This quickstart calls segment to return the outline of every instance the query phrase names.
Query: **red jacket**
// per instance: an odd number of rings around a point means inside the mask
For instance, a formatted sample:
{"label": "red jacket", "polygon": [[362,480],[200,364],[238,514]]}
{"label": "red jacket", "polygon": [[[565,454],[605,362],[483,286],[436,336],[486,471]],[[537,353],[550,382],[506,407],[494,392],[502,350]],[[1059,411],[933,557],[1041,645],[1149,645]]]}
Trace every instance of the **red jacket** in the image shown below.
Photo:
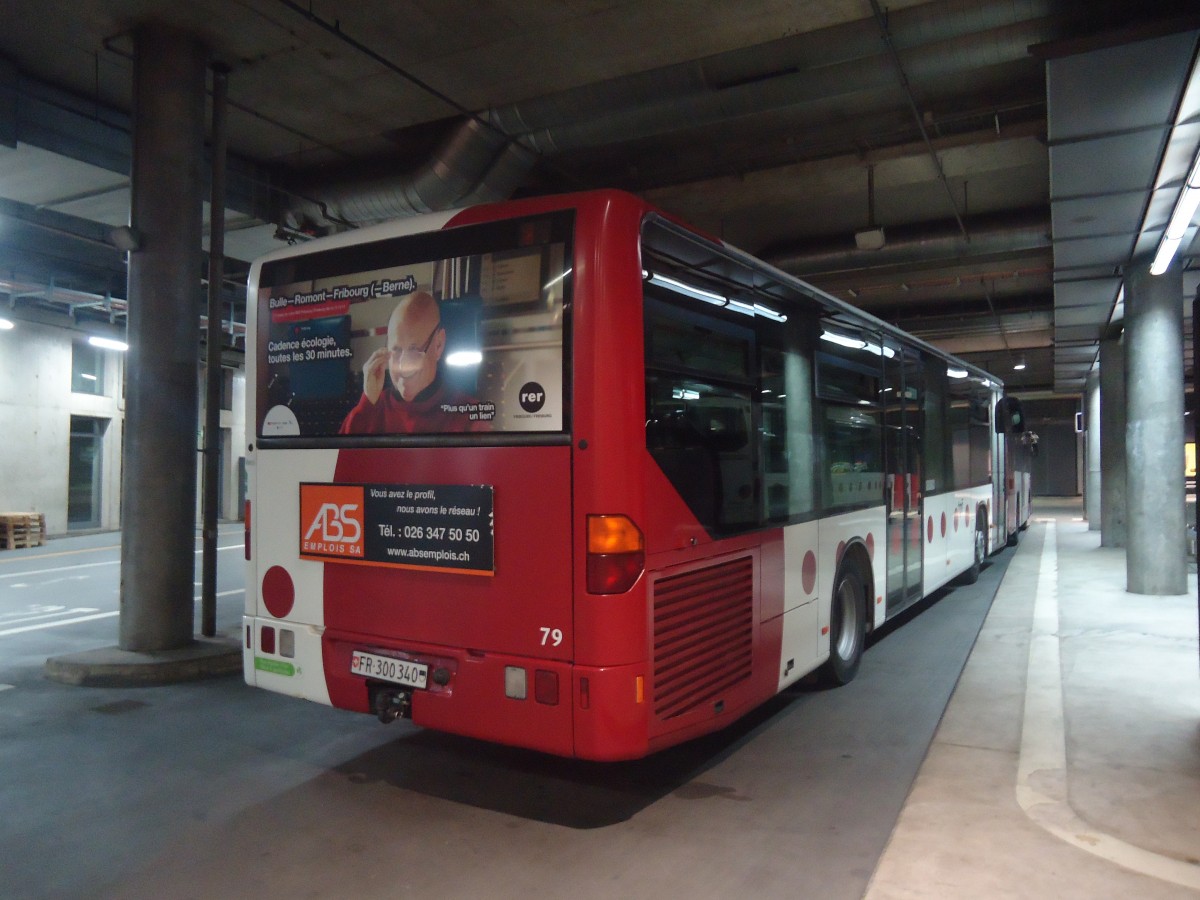
{"label": "red jacket", "polygon": [[490,431],[490,413],[485,420],[478,401],[466,395],[448,389],[440,378],[411,401],[405,401],[389,388],[384,389],[377,403],[372,404],[365,394],[345,418],[339,430],[340,434],[427,434]]}

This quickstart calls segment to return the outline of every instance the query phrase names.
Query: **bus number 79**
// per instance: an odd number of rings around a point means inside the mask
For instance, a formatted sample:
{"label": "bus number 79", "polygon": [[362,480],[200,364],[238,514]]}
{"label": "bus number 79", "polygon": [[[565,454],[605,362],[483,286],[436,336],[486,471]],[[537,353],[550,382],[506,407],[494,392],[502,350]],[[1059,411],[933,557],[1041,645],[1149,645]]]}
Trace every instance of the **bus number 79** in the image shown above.
{"label": "bus number 79", "polygon": [[558,647],[563,642],[563,633],[561,629],[557,628],[541,627],[541,645],[545,647],[548,643],[552,646]]}

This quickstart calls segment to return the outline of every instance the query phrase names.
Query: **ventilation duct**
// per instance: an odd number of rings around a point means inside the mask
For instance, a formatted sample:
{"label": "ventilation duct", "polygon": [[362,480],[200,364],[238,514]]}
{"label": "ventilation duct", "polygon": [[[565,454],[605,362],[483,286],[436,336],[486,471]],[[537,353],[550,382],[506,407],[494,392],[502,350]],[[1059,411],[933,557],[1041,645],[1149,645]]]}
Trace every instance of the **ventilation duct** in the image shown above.
{"label": "ventilation duct", "polygon": [[948,221],[887,229],[887,243],[877,249],[863,249],[856,246],[852,236],[836,241],[784,249],[764,254],[766,261],[786,272],[804,278],[858,270],[962,260],[1051,249],[1049,216],[1044,210],[1028,210],[1002,216],[976,218],[966,222],[969,237],[964,237],[956,222]]}
{"label": "ventilation duct", "polygon": [[[331,218],[363,223],[510,196],[540,156],[651,137],[682,129],[716,125],[753,114],[896,89],[896,75],[873,18],[862,20],[791,36],[757,46],[621,77],[490,110],[461,124],[430,161],[406,175],[306,190],[312,198],[289,210],[293,226],[304,217],[321,224]],[[969,70],[1029,61],[1028,46],[1057,37],[1056,5],[1046,0],[980,0],[932,9],[922,6],[898,11],[889,16],[889,30],[913,81],[941,78]]]}
{"label": "ventilation duct", "polygon": [[536,157],[534,153],[506,139],[503,134],[475,119],[467,119],[454,130],[431,159],[414,171],[400,177],[389,177],[305,190],[315,199],[303,199],[287,212],[287,225],[299,228],[304,220],[321,224],[330,220],[359,224],[412,215],[505,198],[511,195],[531,169]]}

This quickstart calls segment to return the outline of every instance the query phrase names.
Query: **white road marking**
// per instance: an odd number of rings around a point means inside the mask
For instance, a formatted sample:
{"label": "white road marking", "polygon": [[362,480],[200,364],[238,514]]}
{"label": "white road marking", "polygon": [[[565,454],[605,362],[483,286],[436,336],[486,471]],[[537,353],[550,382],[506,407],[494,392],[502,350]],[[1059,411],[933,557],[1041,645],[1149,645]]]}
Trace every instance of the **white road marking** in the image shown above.
{"label": "white road marking", "polygon": [[102,619],[119,616],[119,611],[112,611],[57,621],[0,630],[0,637],[21,633]]}
{"label": "white road marking", "polygon": [[98,612],[99,608],[37,607],[33,607],[26,611],[0,614],[0,621],[5,624],[16,623],[26,623],[41,619],[52,618],[81,613],[91,613]]}
{"label": "white road marking", "polygon": [[79,564],[72,566],[64,566],[39,570],[34,570],[16,573],[10,573],[0,574],[0,579],[19,578],[27,577],[32,575],[51,574],[74,570],[106,566],[118,566],[121,560],[111,560],[102,562]]}
{"label": "white road marking", "polygon": [[[65,619],[60,619],[55,621],[9,628],[0,630],[0,637],[33,631],[115,617],[119,615],[119,611],[111,611]],[[244,589],[240,588],[217,593],[215,597],[221,597],[244,593]],[[200,602],[202,598],[196,595],[193,602]],[[82,612],[86,610],[80,609],[69,612]]]}
{"label": "white road marking", "polygon": [[[50,574],[73,570],[107,566],[121,565],[118,558],[117,560],[57,567],[53,568],[12,573],[0,574],[0,579],[26,577],[31,575]],[[244,543],[219,547],[217,551],[225,551],[235,549],[244,550]],[[194,554],[199,555],[203,550],[195,550]]]}

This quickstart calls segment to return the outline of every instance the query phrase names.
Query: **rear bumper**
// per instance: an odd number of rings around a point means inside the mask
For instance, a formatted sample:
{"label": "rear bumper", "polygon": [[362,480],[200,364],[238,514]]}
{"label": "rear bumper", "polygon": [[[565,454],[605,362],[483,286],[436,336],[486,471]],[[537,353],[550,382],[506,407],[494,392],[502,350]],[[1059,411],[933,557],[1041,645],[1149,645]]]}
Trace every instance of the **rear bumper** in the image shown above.
{"label": "rear bumper", "polygon": [[[244,618],[245,680],[252,685],[370,715],[372,685],[384,684],[350,672],[352,652],[359,650],[415,661],[429,666],[429,688],[411,691],[411,720],[418,726],[563,756],[605,761],[640,758],[665,744],[660,739],[653,746],[649,737],[650,713],[649,684],[644,663],[607,667],[576,666],[566,662],[476,651],[464,651],[414,642],[397,642],[294,625],[272,619]],[[511,670],[524,671],[525,698],[508,696],[505,684]],[[276,629],[276,654],[265,653],[260,645],[262,626]],[[293,657],[279,657],[279,632],[292,630]],[[550,702],[546,683],[557,685],[557,702]],[[445,684],[437,684],[434,675],[441,668]],[[539,697],[539,678],[544,688]]]}

